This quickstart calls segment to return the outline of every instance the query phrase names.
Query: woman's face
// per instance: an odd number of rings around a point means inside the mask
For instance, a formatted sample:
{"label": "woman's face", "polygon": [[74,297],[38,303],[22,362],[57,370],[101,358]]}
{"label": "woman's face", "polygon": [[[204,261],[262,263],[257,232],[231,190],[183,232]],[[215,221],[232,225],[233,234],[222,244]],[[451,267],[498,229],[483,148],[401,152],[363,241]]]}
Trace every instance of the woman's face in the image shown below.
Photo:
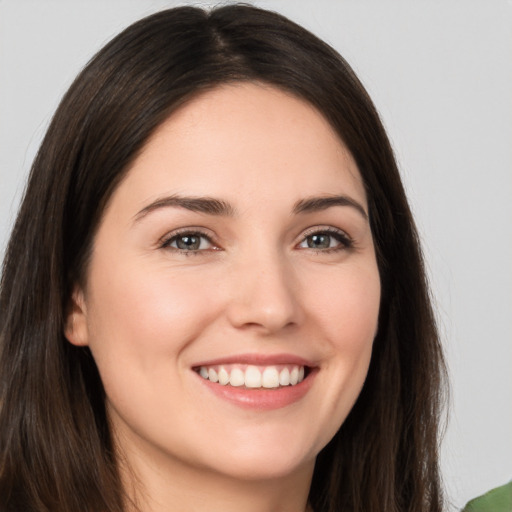
{"label": "woman's face", "polygon": [[273,478],[312,469],[316,455],[335,434],[355,402],[367,374],[379,312],[380,284],[363,183],[354,160],[326,121],[310,104],[271,87],[246,83],[221,87],[203,94],[180,109],[158,128],[113,194],[96,235],[85,288],[74,292],[74,307],[65,331],[71,343],[90,346],[106,391],[107,410],[120,447],[130,461],[158,461],[170,467],[212,471],[237,478]]}

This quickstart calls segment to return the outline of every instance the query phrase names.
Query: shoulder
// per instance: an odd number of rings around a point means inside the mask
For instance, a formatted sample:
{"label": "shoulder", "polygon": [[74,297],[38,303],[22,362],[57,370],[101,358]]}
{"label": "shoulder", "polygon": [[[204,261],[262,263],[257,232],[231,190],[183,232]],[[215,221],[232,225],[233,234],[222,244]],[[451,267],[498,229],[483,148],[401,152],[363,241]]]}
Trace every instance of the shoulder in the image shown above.
{"label": "shoulder", "polygon": [[509,483],[494,489],[481,496],[470,501],[463,510],[462,512],[512,512],[512,481]]}

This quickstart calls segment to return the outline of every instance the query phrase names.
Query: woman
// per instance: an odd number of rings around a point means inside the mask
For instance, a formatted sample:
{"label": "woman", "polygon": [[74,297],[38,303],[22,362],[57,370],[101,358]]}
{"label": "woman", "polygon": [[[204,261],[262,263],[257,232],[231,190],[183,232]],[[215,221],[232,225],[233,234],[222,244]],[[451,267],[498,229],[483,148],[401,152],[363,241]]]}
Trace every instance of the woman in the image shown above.
{"label": "woman", "polygon": [[247,6],[227,6],[208,12],[189,7],[160,12],[131,26],[101,50],[74,82],[58,109],[34,163],[27,190],[5,258],[0,304],[1,316],[0,510],[4,511],[71,511],[268,510],[439,511],[442,507],[437,458],[439,414],[443,361],[427,290],[417,236],[389,143],[370,98],[345,61],[328,46],[282,16]]}

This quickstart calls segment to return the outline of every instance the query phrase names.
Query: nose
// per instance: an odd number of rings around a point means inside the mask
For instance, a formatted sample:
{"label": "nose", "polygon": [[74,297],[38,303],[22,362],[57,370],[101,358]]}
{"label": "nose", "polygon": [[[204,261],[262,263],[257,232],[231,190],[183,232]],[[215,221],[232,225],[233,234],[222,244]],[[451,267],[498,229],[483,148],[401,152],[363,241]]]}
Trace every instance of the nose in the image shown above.
{"label": "nose", "polygon": [[297,281],[292,267],[285,257],[277,251],[273,253],[259,251],[259,255],[253,255],[237,265],[231,276],[231,299],[227,308],[227,315],[230,322],[235,328],[253,329],[264,334],[275,333],[283,329],[300,324],[303,315],[299,299]]}

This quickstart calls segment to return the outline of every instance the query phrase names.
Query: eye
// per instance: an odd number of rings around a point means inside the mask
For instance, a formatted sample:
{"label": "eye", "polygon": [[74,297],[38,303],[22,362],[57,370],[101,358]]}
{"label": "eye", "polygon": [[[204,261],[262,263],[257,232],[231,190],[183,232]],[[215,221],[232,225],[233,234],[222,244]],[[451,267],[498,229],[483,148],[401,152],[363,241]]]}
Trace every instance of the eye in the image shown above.
{"label": "eye", "polygon": [[162,248],[168,248],[184,252],[195,252],[215,248],[210,238],[203,233],[194,231],[188,231],[172,235],[162,242]]}
{"label": "eye", "polygon": [[323,229],[310,232],[306,234],[302,242],[299,243],[298,248],[311,249],[328,252],[350,248],[352,245],[352,241],[348,235],[342,231],[332,228],[327,229]]}

